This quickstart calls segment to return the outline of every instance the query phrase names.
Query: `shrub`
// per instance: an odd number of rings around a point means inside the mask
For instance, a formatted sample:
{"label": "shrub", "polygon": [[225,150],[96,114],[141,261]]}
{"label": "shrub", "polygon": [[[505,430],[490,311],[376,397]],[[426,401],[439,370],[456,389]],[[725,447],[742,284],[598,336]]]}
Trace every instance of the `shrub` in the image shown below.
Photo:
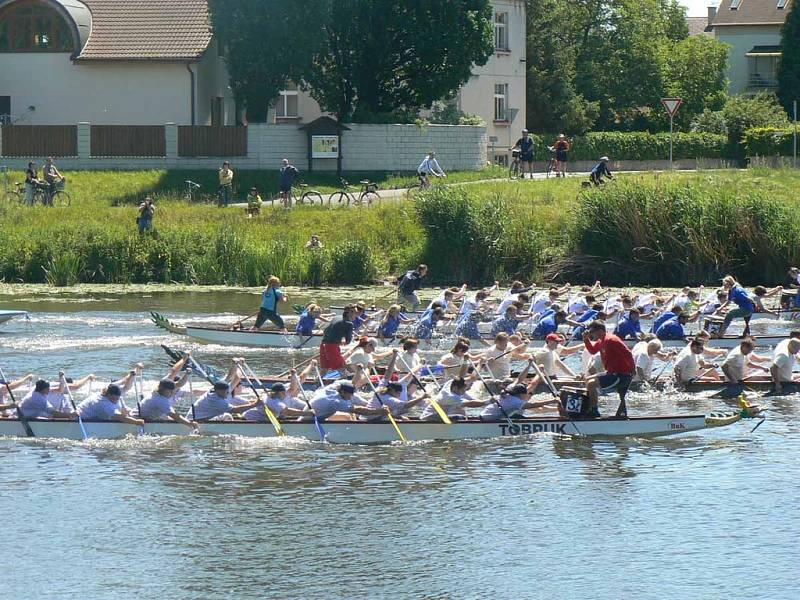
{"label": "shrub", "polygon": [[359,240],[353,240],[336,245],[330,252],[328,280],[346,284],[364,284],[373,282],[377,272],[369,245]]}
{"label": "shrub", "polygon": [[[743,138],[743,144],[747,157],[764,156],[792,156],[793,152],[793,141],[794,137],[792,129],[784,129],[772,127],[761,127],[749,129],[745,132]],[[800,135],[800,128],[797,133]]]}
{"label": "shrub", "polygon": [[[614,160],[661,160],[669,158],[669,133],[652,134],[645,132],[596,132],[575,138],[570,156],[571,160],[597,160],[600,156],[607,155]],[[673,157],[677,159],[720,158],[725,157],[725,136],[710,134],[675,132],[673,139]]]}

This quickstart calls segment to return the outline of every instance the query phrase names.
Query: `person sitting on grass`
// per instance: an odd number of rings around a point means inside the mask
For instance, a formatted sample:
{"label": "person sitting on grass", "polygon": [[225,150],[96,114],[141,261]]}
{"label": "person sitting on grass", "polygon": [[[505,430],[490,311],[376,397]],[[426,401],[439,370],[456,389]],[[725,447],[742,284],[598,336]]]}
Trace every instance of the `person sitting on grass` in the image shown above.
{"label": "person sitting on grass", "polygon": [[246,208],[247,218],[251,218],[260,214],[262,200],[256,187],[252,187],[249,192],[247,198],[247,206]]}

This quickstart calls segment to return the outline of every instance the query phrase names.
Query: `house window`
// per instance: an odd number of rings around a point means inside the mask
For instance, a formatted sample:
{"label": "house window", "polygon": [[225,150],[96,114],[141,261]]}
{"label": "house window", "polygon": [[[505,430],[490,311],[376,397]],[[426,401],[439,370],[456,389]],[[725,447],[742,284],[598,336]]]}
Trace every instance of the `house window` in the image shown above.
{"label": "house window", "polygon": [[778,0],[777,5],[777,9],[785,9],[786,5],[786,0]]}
{"label": "house window", "polygon": [[494,103],[494,121],[501,122],[508,122],[508,84],[495,84]]}
{"label": "house window", "polygon": [[509,45],[508,24],[508,12],[497,12],[495,15],[495,51],[501,51],[508,52],[510,47]]}
{"label": "house window", "polygon": [[289,83],[286,89],[280,92],[276,107],[276,117],[279,119],[295,119],[299,118],[298,109],[298,89],[295,83]]}
{"label": "house window", "polygon": [[778,87],[777,74],[779,57],[773,56],[750,56],[748,59],[748,87],[755,91],[775,91]]}
{"label": "house window", "polygon": [[495,164],[500,165],[498,166],[508,167],[508,155],[506,154],[495,154],[494,156],[494,160]]}
{"label": "house window", "polygon": [[736,10],[740,7],[741,1],[742,0],[731,0],[730,10]]}
{"label": "house window", "polygon": [[61,15],[51,8],[38,2],[28,1],[10,4],[6,9],[0,11],[0,52],[70,52],[74,50],[72,34],[69,27]]}

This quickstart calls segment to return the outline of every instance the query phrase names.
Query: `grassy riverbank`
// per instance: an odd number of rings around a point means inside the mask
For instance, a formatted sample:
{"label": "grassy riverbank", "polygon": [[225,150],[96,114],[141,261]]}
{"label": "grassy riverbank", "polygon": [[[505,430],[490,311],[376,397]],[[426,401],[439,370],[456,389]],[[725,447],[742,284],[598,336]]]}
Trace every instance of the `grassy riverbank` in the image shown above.
{"label": "grassy riverbank", "polygon": [[[488,182],[435,191],[415,202],[386,202],[368,209],[320,208],[266,209],[259,218],[247,220],[242,210],[188,205],[167,194],[157,195],[156,234],[139,237],[135,224],[136,210],[130,200],[159,187],[165,176],[157,173],[74,173],[69,178],[75,200],[69,209],[53,209],[0,205],[0,278],[6,282],[55,283],[159,283],[259,285],[272,273],[295,285],[358,284],[401,271],[422,260],[430,263],[434,281],[479,283],[497,277],[593,279],[599,276],[610,283],[679,284],[690,281],[710,281],[729,270],[751,281],[776,281],[790,263],[800,262],[800,210],[796,195],[800,174],[789,171],[752,170],[680,174],[622,175],[603,190],[582,191],[579,180]],[[327,247],[321,252],[306,251],[303,245],[312,233],[318,233]]]}

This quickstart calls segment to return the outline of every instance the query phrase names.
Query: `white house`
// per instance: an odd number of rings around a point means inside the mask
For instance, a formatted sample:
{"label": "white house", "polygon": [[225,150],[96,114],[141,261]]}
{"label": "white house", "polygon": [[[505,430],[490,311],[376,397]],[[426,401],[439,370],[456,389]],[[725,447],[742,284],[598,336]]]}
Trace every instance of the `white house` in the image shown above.
{"label": "white house", "polygon": [[227,72],[212,37],[206,0],[0,0],[0,118],[4,122],[31,124],[71,124],[82,121],[98,124],[149,124],[170,122],[189,125],[236,124],[236,108],[228,86]]}
{"label": "white house", "polygon": [[729,91],[733,94],[753,94],[761,91],[774,92],[778,90],[777,68],[781,55],[781,28],[791,7],[792,0],[722,0],[713,19],[713,28],[716,39],[730,46],[727,76],[729,80]]}

